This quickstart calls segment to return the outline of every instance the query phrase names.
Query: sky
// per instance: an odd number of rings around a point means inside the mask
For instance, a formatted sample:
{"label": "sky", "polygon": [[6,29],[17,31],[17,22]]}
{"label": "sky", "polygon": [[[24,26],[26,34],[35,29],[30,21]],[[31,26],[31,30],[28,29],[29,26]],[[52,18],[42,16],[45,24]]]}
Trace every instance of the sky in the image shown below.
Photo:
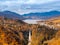
{"label": "sky", "polygon": [[21,14],[33,13],[38,12],[46,12],[54,10],[60,11],[60,0],[0,0],[0,11],[5,11],[6,10],[15,12]]}

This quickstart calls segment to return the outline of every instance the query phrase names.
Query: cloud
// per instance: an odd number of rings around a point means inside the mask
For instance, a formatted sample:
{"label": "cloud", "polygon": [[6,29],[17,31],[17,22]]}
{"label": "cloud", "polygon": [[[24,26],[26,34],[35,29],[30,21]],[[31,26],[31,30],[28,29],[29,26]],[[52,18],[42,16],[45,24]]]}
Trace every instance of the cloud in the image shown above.
{"label": "cloud", "polygon": [[56,2],[51,2],[42,4],[38,4],[37,6],[37,4],[29,5],[22,5],[22,7],[24,7],[22,10],[24,9],[25,10],[21,12],[28,12],[26,13],[33,12],[45,12],[54,10],[58,10],[56,11],[60,10],[59,6],[60,8],[60,1],[54,1]]}
{"label": "cloud", "polygon": [[[21,3],[28,4],[41,4],[50,2],[57,1],[55,0],[20,0]],[[58,1],[60,0],[56,0]]]}
{"label": "cloud", "polygon": [[44,12],[54,10],[60,10],[59,6],[60,8],[60,0],[0,0],[0,11],[8,10],[16,12],[20,14],[28,13],[35,12]]}

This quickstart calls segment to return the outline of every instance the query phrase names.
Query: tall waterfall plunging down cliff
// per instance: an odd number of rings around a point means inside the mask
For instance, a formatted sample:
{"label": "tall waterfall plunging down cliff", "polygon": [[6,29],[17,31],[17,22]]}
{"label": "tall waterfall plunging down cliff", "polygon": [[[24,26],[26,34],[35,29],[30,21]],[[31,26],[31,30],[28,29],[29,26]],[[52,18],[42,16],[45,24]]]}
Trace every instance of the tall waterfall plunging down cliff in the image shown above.
{"label": "tall waterfall plunging down cliff", "polygon": [[31,45],[31,31],[29,31],[29,34],[28,45]]}

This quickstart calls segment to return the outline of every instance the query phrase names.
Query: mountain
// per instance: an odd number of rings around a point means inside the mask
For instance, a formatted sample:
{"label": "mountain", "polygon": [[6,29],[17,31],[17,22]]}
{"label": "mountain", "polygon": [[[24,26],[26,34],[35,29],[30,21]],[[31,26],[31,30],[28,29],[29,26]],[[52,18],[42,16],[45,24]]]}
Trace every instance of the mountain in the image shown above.
{"label": "mountain", "polygon": [[14,12],[8,11],[2,11],[4,12],[0,12],[0,16],[3,16],[7,18],[20,19],[20,20],[31,19],[44,19],[42,20],[47,19],[54,17],[59,17],[60,16],[60,12],[59,11],[55,11],[45,12],[40,13],[40,12],[33,13],[25,14],[21,15]]}
{"label": "mountain", "polygon": [[[26,41],[27,42],[28,42],[27,37],[28,39],[28,32],[27,29],[28,31],[27,27],[28,27],[26,23],[20,20],[16,20],[8,19],[4,18],[4,20],[1,16],[0,19],[0,38],[1,36],[0,41],[0,45],[27,45]],[[3,19],[3,20],[2,21],[2,19]]]}
{"label": "mountain", "polygon": [[47,12],[39,13],[41,12],[35,13],[24,14],[23,16],[28,19],[48,19],[54,17],[60,16],[60,12],[58,11],[49,11],[51,12]]}
{"label": "mountain", "polygon": [[25,18],[19,14],[15,13],[16,12],[6,11],[2,11],[4,12],[0,12],[0,16],[3,16],[7,18],[19,19],[22,20]]}

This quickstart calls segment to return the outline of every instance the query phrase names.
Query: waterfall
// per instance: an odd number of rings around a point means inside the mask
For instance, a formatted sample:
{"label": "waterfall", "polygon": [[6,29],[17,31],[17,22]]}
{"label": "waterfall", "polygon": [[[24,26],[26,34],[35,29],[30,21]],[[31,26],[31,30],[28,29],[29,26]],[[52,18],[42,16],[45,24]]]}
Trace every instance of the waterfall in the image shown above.
{"label": "waterfall", "polygon": [[29,34],[28,45],[31,45],[31,31],[29,31]]}

